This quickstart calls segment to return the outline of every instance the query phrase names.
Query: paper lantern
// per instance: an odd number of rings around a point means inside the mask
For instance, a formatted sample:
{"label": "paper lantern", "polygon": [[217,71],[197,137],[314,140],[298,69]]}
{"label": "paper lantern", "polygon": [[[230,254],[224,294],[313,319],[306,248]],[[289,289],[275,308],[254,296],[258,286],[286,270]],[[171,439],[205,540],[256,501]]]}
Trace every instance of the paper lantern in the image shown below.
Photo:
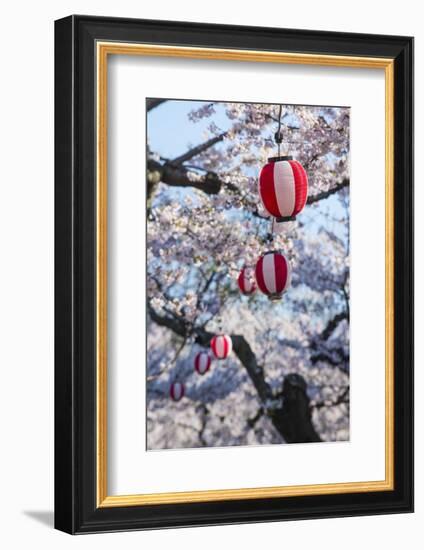
{"label": "paper lantern", "polygon": [[297,161],[288,156],[286,157],[276,157],[268,159],[268,163],[262,168],[259,178],[258,187],[260,199],[266,211],[272,216],[276,218],[278,222],[285,221],[291,221],[295,219],[297,214],[301,212],[305,206],[308,194],[308,177],[302,165]]}
{"label": "paper lantern", "polygon": [[226,335],[217,335],[212,338],[211,343],[211,349],[213,353],[217,359],[224,359],[228,357],[232,350],[232,341],[230,336]]}
{"label": "paper lantern", "polygon": [[185,388],[183,383],[179,382],[173,382],[170,387],[170,396],[173,401],[177,402],[181,400],[184,396],[185,392]]}
{"label": "paper lantern", "polygon": [[256,279],[259,289],[272,300],[279,300],[284,292],[290,284],[291,274],[290,264],[284,255],[278,252],[271,251],[266,253],[260,257],[256,265],[255,272]]}
{"label": "paper lantern", "polygon": [[194,360],[194,367],[197,373],[201,375],[203,375],[210,369],[211,363],[211,359],[210,355],[206,352],[204,351],[200,351],[202,352],[197,353]]}
{"label": "paper lantern", "polygon": [[245,295],[249,295],[255,292],[256,288],[256,285],[250,269],[244,267],[240,272],[238,279],[238,285],[241,292]]}

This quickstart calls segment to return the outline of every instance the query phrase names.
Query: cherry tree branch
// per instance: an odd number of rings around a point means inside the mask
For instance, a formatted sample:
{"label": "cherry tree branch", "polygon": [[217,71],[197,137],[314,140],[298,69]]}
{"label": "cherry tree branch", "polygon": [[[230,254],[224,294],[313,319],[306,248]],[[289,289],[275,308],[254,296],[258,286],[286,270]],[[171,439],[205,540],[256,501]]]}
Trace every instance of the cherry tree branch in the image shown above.
{"label": "cherry tree branch", "polygon": [[192,148],[182,155],[168,162],[173,166],[177,166],[181,165],[185,162],[200,154],[217,143],[221,142],[225,138],[226,132],[214,137],[199,145]]}
{"label": "cherry tree branch", "polygon": [[324,199],[336,193],[350,184],[350,180],[346,178],[327,190],[313,195],[308,197],[307,204],[312,204]]}
{"label": "cherry tree branch", "polygon": [[347,386],[343,392],[339,395],[335,401],[329,403],[325,401],[323,401],[316,403],[310,406],[313,408],[320,409],[318,408],[331,407],[336,406],[342,404],[348,404],[349,402],[349,386]]}
{"label": "cherry tree branch", "polygon": [[328,323],[326,327],[321,334],[321,338],[325,340],[329,340],[328,339],[339,324],[341,322],[344,320],[348,320],[348,312],[346,311],[342,311],[334,316]]}
{"label": "cherry tree branch", "polygon": [[[264,376],[263,369],[257,365],[256,357],[246,339],[240,335],[231,335],[233,345],[233,349],[240,361],[246,369],[256,389],[261,400],[265,401],[273,398],[271,388],[266,382]],[[173,317],[159,315],[154,308],[148,305],[148,309],[151,319],[157,324],[172,330],[176,334],[185,339],[189,334],[191,330],[191,326],[183,318],[175,316]],[[193,331],[196,335],[196,342],[205,347],[209,346],[214,334],[207,331],[203,328],[199,327],[194,327]]]}
{"label": "cherry tree branch", "polygon": [[[184,155],[172,161],[168,161],[163,164],[153,159],[149,159],[147,163],[147,184],[148,196],[151,196],[156,186],[160,181],[170,186],[181,187],[190,187],[198,189],[209,195],[217,195],[223,187],[233,192],[240,193],[239,187],[229,182],[225,182],[215,173],[210,171],[201,175],[197,172],[188,168],[181,164],[180,160]],[[326,191],[309,196],[306,204],[313,204],[330,196],[338,192],[349,185],[349,179],[344,179]],[[265,218],[257,212],[253,210],[252,214],[258,217]]]}
{"label": "cherry tree branch", "polygon": [[209,410],[206,405],[205,406],[202,402],[197,408],[197,413],[198,411],[201,415],[200,422],[200,428],[198,434],[199,442],[200,442],[202,446],[208,446],[206,441],[204,437],[204,433],[206,428],[207,420],[209,414]]}
{"label": "cherry tree branch", "polygon": [[151,196],[156,186],[160,181],[170,186],[183,187],[190,187],[198,189],[209,195],[213,195],[218,194],[224,184],[217,175],[211,172],[201,175],[182,166],[168,163],[162,164],[150,158],[147,163],[147,187],[148,197]]}
{"label": "cherry tree branch", "polygon": [[164,99],[148,98],[150,99],[146,99],[146,108],[147,112],[148,112],[162,104],[168,100]]}
{"label": "cherry tree branch", "polygon": [[[306,392],[306,383],[300,375],[292,374],[285,377],[282,394],[283,399],[282,404],[279,397],[274,396],[270,385],[266,382],[263,369],[258,363],[255,355],[246,339],[241,335],[231,335],[234,352],[246,370],[256,390],[266,412],[274,426],[287,443],[321,441],[312,424],[310,409],[310,402]],[[170,317],[159,315],[149,303],[148,308],[151,319],[159,325],[170,329],[184,339],[192,332],[196,335],[196,342],[205,347],[209,346],[214,334],[200,327],[193,327],[185,319],[175,316]]]}
{"label": "cherry tree branch", "polygon": [[248,418],[247,422],[248,426],[252,429],[264,414],[264,409],[261,407],[260,407],[254,417]]}
{"label": "cherry tree branch", "polygon": [[165,367],[157,372],[157,373],[153,375],[147,376],[147,382],[150,382],[159,378],[162,374],[168,370],[171,364],[175,364],[178,358],[185,346],[187,341],[187,338],[183,338],[183,339],[180,345],[175,352],[173,357],[170,359]]}

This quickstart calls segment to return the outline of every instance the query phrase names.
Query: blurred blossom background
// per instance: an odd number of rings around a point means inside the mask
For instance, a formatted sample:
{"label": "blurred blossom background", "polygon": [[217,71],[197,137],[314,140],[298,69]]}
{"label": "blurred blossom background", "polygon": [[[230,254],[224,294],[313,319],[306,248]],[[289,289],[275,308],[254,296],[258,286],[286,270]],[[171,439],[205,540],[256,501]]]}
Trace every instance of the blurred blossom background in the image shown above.
{"label": "blurred blossom background", "polygon": [[[148,318],[147,349],[147,449],[155,449],[341,441],[349,440],[349,107],[281,105],[282,154],[290,154],[304,166],[309,178],[309,203],[295,221],[277,225],[272,243],[266,239],[272,223],[259,203],[257,180],[261,167],[278,152],[274,137],[278,127],[280,105],[154,99],[147,99],[147,286]],[[281,250],[292,265],[292,283],[280,302],[271,302],[258,290],[249,297],[241,294],[236,281],[242,267],[253,267],[262,253],[270,249]],[[194,369],[194,358],[199,351],[208,350],[211,337],[220,331],[233,337],[233,353],[222,362],[213,358],[210,370],[201,377]],[[170,385],[177,380],[185,385],[185,396],[176,403],[170,397]]]}

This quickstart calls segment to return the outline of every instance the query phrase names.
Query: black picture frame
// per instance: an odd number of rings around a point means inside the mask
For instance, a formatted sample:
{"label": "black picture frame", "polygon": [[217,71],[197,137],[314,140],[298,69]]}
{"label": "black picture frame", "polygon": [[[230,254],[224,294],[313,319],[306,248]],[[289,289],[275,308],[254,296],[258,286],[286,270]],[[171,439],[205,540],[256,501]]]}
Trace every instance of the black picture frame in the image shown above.
{"label": "black picture frame", "polygon": [[[392,513],[413,511],[413,39],[409,37],[356,34],[300,30],[82,16],[73,15],[55,22],[55,527],[71,534],[138,529],[240,523]],[[98,40],[306,53],[342,56],[381,57],[394,59],[394,281],[394,305],[395,319],[394,350],[394,490],[356,493],[139,506],[97,507],[96,452],[96,163],[95,45]]]}

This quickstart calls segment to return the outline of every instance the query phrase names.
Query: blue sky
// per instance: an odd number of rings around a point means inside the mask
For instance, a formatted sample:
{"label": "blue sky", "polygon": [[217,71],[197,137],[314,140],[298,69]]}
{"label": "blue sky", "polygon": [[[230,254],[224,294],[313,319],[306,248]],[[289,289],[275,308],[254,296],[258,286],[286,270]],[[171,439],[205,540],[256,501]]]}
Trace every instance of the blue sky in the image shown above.
{"label": "blue sky", "polygon": [[[211,118],[206,118],[195,123],[188,121],[188,113],[194,109],[198,108],[203,104],[208,102],[190,101],[168,101],[148,113],[148,140],[152,151],[160,152],[165,158],[174,158],[186,152],[189,146],[197,145],[205,140],[205,132],[211,122]],[[222,106],[216,105],[216,112],[213,116],[213,121],[225,132],[230,126],[232,122],[228,119]]]}

